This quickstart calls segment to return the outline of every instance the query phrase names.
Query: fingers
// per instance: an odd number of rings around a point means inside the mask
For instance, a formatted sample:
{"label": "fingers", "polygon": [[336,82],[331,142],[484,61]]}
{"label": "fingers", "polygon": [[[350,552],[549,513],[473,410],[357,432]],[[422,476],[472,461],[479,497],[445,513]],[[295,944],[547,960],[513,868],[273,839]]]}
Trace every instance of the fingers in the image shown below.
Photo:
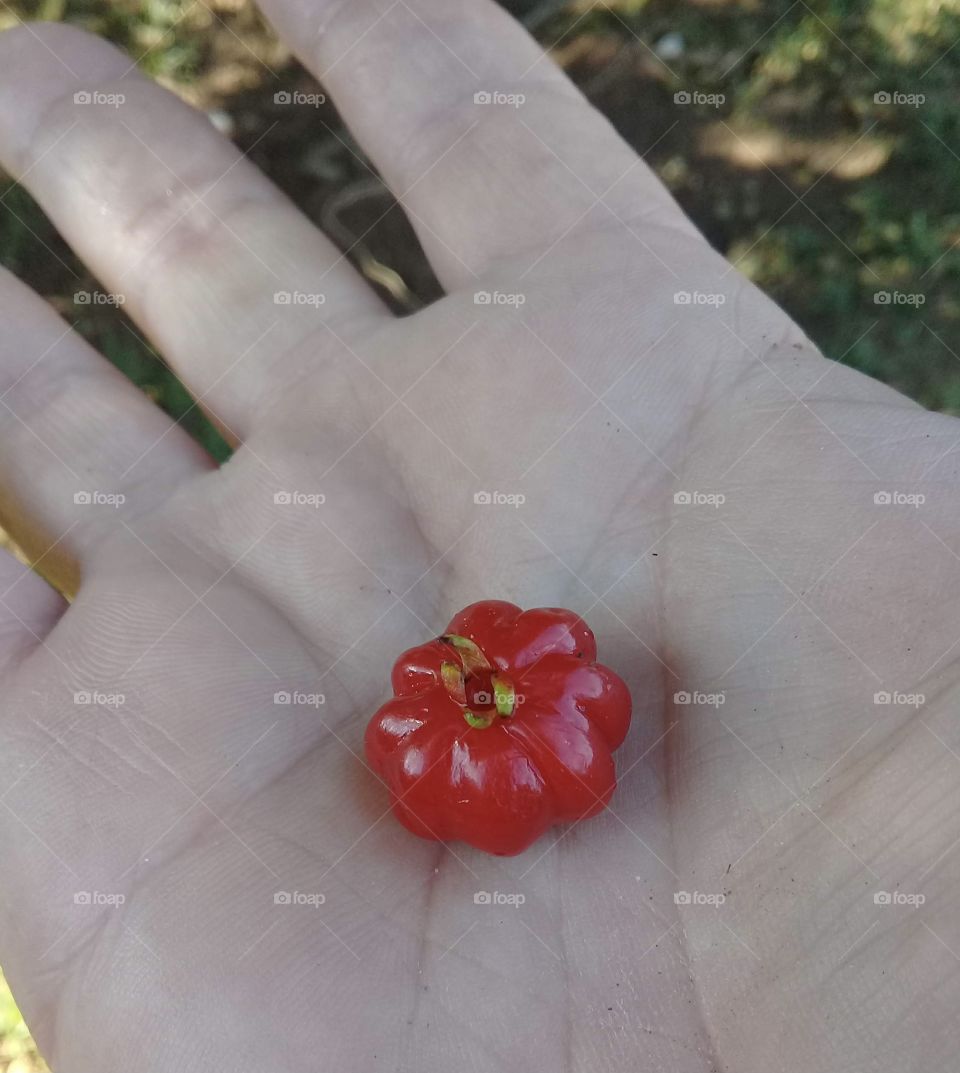
{"label": "fingers", "polygon": [[77,563],[111,525],[143,508],[160,502],[179,484],[213,466],[206,454],[118,371],[73,332],[42,299],[8,273],[0,271],[0,322],[5,325],[0,345],[0,520],[45,575],[69,593],[76,588]]}
{"label": "fingers", "polygon": [[43,641],[67,606],[66,601],[40,577],[20,562],[6,549],[0,547],[0,673],[6,672],[14,663]]}
{"label": "fingers", "polygon": [[[256,412],[265,406],[278,378],[304,372],[282,358],[325,321],[384,316],[379,300],[329,242],[199,114],[138,73],[129,58],[99,39],[58,24],[22,26],[0,35],[0,160],[29,189],[109,291],[124,294],[125,308],[147,332],[201,402],[236,436],[242,435]],[[323,293],[315,304],[276,304],[276,293]]]}
{"label": "fingers", "polygon": [[646,218],[696,233],[657,178],[514,20],[491,0],[349,0],[319,0],[311,4],[266,0],[261,5],[280,31],[333,94],[337,106],[408,211],[434,267],[448,288],[470,283],[496,261],[521,255],[528,265],[580,226]]}

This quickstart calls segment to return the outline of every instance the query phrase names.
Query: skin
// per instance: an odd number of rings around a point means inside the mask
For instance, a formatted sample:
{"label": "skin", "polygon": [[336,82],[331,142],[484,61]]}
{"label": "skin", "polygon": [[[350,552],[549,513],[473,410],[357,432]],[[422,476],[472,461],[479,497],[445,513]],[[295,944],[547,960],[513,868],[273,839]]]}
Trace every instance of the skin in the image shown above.
{"label": "skin", "polygon": [[[708,247],[652,175],[503,12],[483,0],[268,1],[265,12],[315,72],[407,210],[448,296],[412,318],[394,321],[343,258],[216,133],[107,45],[64,26],[22,26],[0,36],[0,163],[21,180],[239,448],[220,470],[16,279],[0,277],[0,514],[45,577],[76,597],[69,609],[48,582],[7,556],[0,565],[0,959],[43,1052],[63,1071],[348,1070],[817,1071],[946,1069],[960,1042],[958,731],[956,719],[960,507],[955,480],[959,424],[823,357],[787,317]],[[480,597],[573,607],[596,629],[601,659],[628,680],[636,705],[612,811],[506,860],[414,839],[389,818],[385,793],[359,755],[365,721],[386,696],[392,659]],[[73,93],[94,88],[126,96],[122,107],[74,104]],[[477,89],[524,93],[523,106],[473,104]],[[73,503],[80,489],[124,494],[121,508]],[[281,290],[326,294],[321,307],[273,304]],[[473,504],[476,491],[525,494],[522,507]],[[877,690],[925,694],[923,706],[874,704]],[[923,506],[874,505],[880,490],[926,495]],[[274,704],[280,690],[325,694],[323,706]],[[325,494],[323,506],[274,504],[281,490]],[[124,694],[116,707],[74,704],[78,690]],[[923,906],[874,904],[879,890],[925,895]],[[724,294],[723,306],[675,304],[676,291]],[[275,905],[276,891],[324,894],[323,905]],[[475,291],[524,294],[524,305],[474,304]],[[524,895],[523,905],[476,905],[476,891]],[[722,505],[674,503],[678,490],[726,496]],[[80,891],[125,896],[123,905],[75,905]],[[723,705],[677,703],[679,692],[723,693]],[[675,903],[680,890],[727,897],[721,905]]]}

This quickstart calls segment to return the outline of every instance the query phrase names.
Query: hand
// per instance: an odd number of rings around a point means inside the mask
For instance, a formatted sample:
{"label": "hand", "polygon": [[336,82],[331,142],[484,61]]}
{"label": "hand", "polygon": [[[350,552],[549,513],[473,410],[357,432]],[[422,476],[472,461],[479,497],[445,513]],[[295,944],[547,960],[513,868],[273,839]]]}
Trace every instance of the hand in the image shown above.
{"label": "hand", "polygon": [[[19,283],[1,279],[0,500],[3,521],[47,577],[77,596],[69,610],[47,583],[6,557],[0,571],[3,684],[0,720],[0,960],[52,1068],[67,1070],[451,1070],[798,1070],[943,1068],[958,1046],[957,808],[958,505],[953,477],[958,425],[821,356],[786,317],[709,248],[654,177],[495,4],[269,1],[265,10],[323,82],[407,211],[448,295],[413,318],[393,320],[341,254],[199,117],[142,77],[111,47],[63,26],[25,26],[0,36],[0,162],[19,177],[239,448],[221,469]],[[415,839],[398,826],[359,751],[365,722],[387,692],[392,659],[479,597],[574,607],[596,628],[602,659],[629,680],[636,707],[611,811],[506,860]],[[525,896],[522,906],[475,904],[479,890]],[[926,695],[923,706],[873,703],[881,691]],[[873,502],[881,491],[927,496],[921,507]],[[882,891],[925,895],[923,906],[874,903]],[[275,304],[274,293],[324,294],[323,304]],[[521,506],[474,503],[475,493],[525,496]],[[124,95],[118,107],[73,99],[92,91]]]}

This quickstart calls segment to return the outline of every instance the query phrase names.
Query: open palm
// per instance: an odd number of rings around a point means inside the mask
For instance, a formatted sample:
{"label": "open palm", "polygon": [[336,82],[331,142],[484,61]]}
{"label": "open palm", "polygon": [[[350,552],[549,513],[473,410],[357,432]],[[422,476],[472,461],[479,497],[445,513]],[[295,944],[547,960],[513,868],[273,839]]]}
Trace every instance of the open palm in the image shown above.
{"label": "open palm", "polygon": [[[958,931],[954,909],[958,726],[950,708],[956,686],[958,507],[949,501],[957,425],[818,355],[797,327],[709,249],[645,167],[506,16],[483,0],[296,4],[270,0],[268,13],[319,75],[409,213],[448,296],[410,319],[393,320],[340,254],[205,124],[101,42],[62,27],[22,27],[0,37],[0,160],[32,190],[111,292],[117,294],[239,449],[220,470],[15,279],[1,279],[0,419],[2,520],[74,604],[8,557],[2,564],[3,707],[0,728],[1,959],[43,1051],[62,1071],[283,1070],[802,1070],[940,1068],[957,1047]],[[507,860],[416,839],[399,827],[360,752],[364,723],[384,697],[392,658],[480,597],[573,607],[595,626],[602,659],[629,681],[636,707],[612,810]]]}

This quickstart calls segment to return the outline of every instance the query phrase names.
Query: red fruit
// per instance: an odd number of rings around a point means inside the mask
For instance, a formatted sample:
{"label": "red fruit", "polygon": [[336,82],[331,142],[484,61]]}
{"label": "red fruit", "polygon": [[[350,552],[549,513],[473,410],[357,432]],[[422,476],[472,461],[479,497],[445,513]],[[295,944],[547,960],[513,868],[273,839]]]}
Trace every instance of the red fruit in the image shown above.
{"label": "red fruit", "polygon": [[612,754],[625,738],[630,723],[631,701],[626,685],[612,670],[597,662],[593,632],[575,613],[554,607],[525,610],[504,601],[483,601],[469,606],[454,617],[443,636],[404,652],[392,668],[393,697],[372,717],[365,736],[366,759],[392,792],[394,815],[413,833],[432,840],[461,840],[495,855],[519,854],[554,824],[573,822],[603,811],[617,785]]}

